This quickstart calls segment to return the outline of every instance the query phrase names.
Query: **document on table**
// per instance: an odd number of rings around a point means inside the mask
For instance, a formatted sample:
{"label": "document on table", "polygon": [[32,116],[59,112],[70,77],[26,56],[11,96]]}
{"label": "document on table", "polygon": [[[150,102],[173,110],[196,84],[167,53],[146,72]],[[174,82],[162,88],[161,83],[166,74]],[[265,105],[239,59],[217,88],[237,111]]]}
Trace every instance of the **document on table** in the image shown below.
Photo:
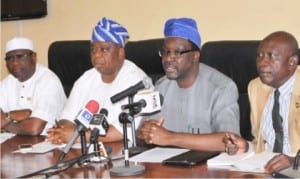
{"label": "document on table", "polygon": [[250,157],[254,155],[254,152],[240,153],[241,154],[232,155],[228,155],[228,154],[224,152],[215,157],[208,160],[207,163],[208,166],[222,166],[226,165],[229,166],[234,164],[234,163],[239,161]]}
{"label": "document on table", "polygon": [[7,140],[15,136],[15,134],[7,132],[1,132],[0,136],[0,140],[1,144]]}
{"label": "document on table", "polygon": [[[294,167],[290,167],[285,169],[284,169],[278,172],[276,173],[278,173],[285,176],[285,178],[289,178],[287,177],[294,178],[300,178],[300,169],[296,170],[292,168]],[[272,174],[275,175],[277,174]],[[282,177],[284,176],[279,176]]]}
{"label": "document on table", "polygon": [[232,155],[228,155],[227,153],[223,153],[207,161],[207,164],[209,168],[219,167],[224,168],[222,167],[229,169],[229,170],[240,171],[249,172],[264,173],[264,167],[267,162],[276,155],[278,155],[278,153],[269,152],[265,152],[254,154],[256,153],[250,152],[252,153],[247,153]]}
{"label": "document on table", "polygon": [[264,167],[267,162],[276,155],[278,155],[278,153],[268,152],[261,152],[263,153],[258,153],[254,155],[253,156],[246,159],[242,160],[239,161],[234,163],[233,166],[239,170],[242,171],[254,172],[263,173],[265,172]]}
{"label": "document on table", "polygon": [[136,162],[143,162],[156,163],[160,163],[164,160],[168,158],[172,157],[188,151],[188,149],[170,148],[154,147],[156,148],[151,149],[139,154],[129,158],[129,161]]}
{"label": "document on table", "polygon": [[53,144],[47,141],[45,141],[32,145],[32,147],[31,148],[21,149],[15,151],[12,153],[45,153],[55,149],[59,149],[63,148],[66,144],[59,145],[55,144]]}

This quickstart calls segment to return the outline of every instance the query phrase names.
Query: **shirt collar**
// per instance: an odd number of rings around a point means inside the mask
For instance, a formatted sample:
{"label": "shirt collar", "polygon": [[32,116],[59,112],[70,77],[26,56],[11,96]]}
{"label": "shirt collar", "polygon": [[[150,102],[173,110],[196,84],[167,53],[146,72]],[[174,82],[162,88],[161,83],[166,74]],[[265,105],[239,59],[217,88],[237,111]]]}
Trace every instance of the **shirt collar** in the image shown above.
{"label": "shirt collar", "polygon": [[[278,88],[279,92],[280,92],[280,96],[285,97],[283,98],[288,97],[289,97],[290,93],[291,94],[293,86],[295,79],[295,75],[296,77],[295,72],[285,83]],[[273,94],[276,89],[274,88],[273,88]]]}

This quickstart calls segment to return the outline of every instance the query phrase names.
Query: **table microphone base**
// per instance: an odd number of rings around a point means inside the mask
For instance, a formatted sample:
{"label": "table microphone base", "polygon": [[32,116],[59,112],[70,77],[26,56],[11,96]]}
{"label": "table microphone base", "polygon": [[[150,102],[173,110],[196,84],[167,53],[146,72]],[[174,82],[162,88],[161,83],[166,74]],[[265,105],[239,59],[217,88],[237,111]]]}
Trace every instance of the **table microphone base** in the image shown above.
{"label": "table microphone base", "polygon": [[145,172],[145,167],[141,165],[131,165],[127,166],[124,166],[114,167],[110,170],[110,174],[114,176],[128,176],[137,175],[141,174]]}

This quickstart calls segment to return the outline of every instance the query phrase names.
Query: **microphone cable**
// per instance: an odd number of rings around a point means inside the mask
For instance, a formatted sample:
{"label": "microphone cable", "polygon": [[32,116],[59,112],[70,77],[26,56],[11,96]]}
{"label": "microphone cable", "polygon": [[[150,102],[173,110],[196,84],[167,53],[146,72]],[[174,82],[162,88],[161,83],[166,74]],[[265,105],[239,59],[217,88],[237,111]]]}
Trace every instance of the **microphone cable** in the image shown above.
{"label": "microphone cable", "polygon": [[[35,172],[25,175],[16,178],[27,178],[35,176],[42,175],[46,177],[47,178],[51,176],[59,173],[66,170],[71,167],[77,163],[80,165],[82,161],[85,161],[96,154],[93,153],[95,152],[88,154],[80,156],[81,157],[76,157],[72,159],[65,161],[59,162],[52,166]],[[53,170],[55,171],[52,171]]]}

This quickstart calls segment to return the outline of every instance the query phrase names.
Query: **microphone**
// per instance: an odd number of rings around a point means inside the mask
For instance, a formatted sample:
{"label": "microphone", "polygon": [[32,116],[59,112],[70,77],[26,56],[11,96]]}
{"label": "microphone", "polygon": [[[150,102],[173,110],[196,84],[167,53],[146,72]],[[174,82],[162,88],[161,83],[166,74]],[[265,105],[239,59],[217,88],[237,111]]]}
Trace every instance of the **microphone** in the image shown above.
{"label": "microphone", "polygon": [[[161,109],[163,102],[163,96],[157,91],[151,92],[140,93],[136,95],[135,96],[134,103],[132,104],[142,104],[141,100],[145,101],[146,105],[144,106],[140,106],[142,107],[141,114],[142,115],[151,115],[161,110]],[[124,105],[125,107],[130,106],[130,104],[126,105]]]}
{"label": "microphone", "polygon": [[109,124],[107,120],[108,112],[108,110],[104,108],[101,109],[99,114],[94,114],[93,118],[90,123],[90,127],[92,131],[96,130],[95,132],[99,131],[98,132],[98,135],[105,136],[107,131],[108,131],[109,127]]}
{"label": "microphone", "polygon": [[80,132],[86,130],[89,126],[89,124],[93,118],[93,114],[97,112],[99,110],[99,106],[98,102],[94,100],[90,100],[86,105],[85,108],[82,109],[76,117],[75,121],[76,125],[73,134],[70,139],[66,146],[63,149],[62,153],[59,158],[58,161],[59,162],[63,159],[70,149],[74,143]]}
{"label": "microphone", "polygon": [[132,107],[137,107],[142,108],[146,106],[147,104],[145,100],[143,99],[142,99],[137,102],[131,103],[133,104],[122,105],[121,108],[123,110],[128,109]]}
{"label": "microphone", "polygon": [[94,128],[91,133],[90,140],[91,146],[92,144],[94,149],[95,155],[95,156],[99,157],[100,155],[99,148],[100,150],[98,142],[99,133],[99,129],[95,128]]}
{"label": "microphone", "polygon": [[115,103],[128,96],[130,96],[134,95],[140,90],[146,88],[144,89],[148,89],[150,88],[152,84],[152,80],[148,77],[145,77],[143,80],[132,86],[119,93],[118,93],[115,95],[111,97],[111,102],[114,103]]}
{"label": "microphone", "polygon": [[92,162],[100,162],[106,160],[108,156],[106,148],[110,148],[109,147],[105,147],[102,143],[103,142],[98,142],[98,139],[99,135],[105,136],[107,131],[108,131],[109,125],[107,121],[108,111],[107,109],[103,108],[102,107],[99,114],[94,114],[93,118],[90,124],[90,127],[92,131],[91,133],[90,142],[93,147],[94,153],[95,151],[95,156],[92,158],[91,159]]}
{"label": "microphone", "polygon": [[94,128],[91,133],[90,142],[90,143],[93,147],[93,152],[91,148],[90,147],[89,153],[90,153],[94,152],[94,156],[91,158],[90,159],[91,162],[100,162],[109,161],[108,154],[110,154],[112,150],[112,148],[108,146],[104,146],[103,143],[98,141],[99,134],[99,130],[98,128]]}

